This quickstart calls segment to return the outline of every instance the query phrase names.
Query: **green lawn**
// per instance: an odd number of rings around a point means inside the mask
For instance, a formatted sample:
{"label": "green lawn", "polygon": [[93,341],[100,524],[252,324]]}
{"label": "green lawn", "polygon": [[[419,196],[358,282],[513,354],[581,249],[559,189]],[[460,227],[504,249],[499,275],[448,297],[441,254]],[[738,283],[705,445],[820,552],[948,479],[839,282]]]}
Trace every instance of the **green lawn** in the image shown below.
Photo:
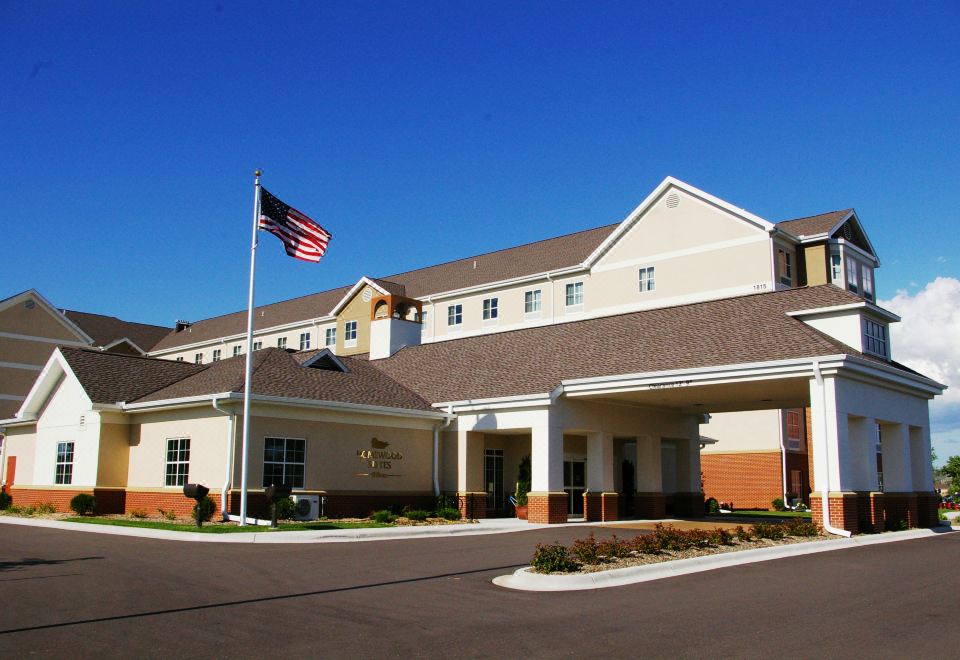
{"label": "green lawn", "polygon": [[215,534],[232,533],[253,533],[295,531],[345,529],[370,528],[392,527],[394,525],[374,522],[347,522],[325,521],[294,523],[283,523],[275,530],[268,527],[250,525],[243,527],[234,524],[230,525],[205,523],[200,529],[193,525],[169,522],[151,521],[131,519],[101,518],[95,517],[75,517],[64,519],[68,522],[154,529],[183,532],[195,532]]}
{"label": "green lawn", "polygon": [[736,510],[731,513],[718,514],[718,517],[742,517],[749,518],[753,517],[762,518],[768,517],[787,518],[810,518],[812,514],[808,511],[803,512],[797,511],[782,511],[754,510]]}

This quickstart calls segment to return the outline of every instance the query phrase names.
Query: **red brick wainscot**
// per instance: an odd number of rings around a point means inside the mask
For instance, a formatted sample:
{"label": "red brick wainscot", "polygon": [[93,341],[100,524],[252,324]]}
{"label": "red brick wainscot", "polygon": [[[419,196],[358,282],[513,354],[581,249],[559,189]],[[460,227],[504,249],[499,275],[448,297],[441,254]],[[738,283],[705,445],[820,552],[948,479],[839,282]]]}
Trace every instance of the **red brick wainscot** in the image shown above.
{"label": "red brick wainscot", "polygon": [[457,505],[463,519],[482,519],[487,517],[486,510],[487,494],[484,492],[461,492],[457,494]]}
{"label": "red brick wainscot", "polygon": [[[835,527],[855,533],[866,533],[921,527],[936,527],[939,523],[937,515],[938,497],[934,492],[831,492],[829,496],[830,514],[830,523]],[[822,528],[823,498],[819,492],[811,495],[812,521]]]}
{"label": "red brick wainscot", "polygon": [[615,521],[619,519],[618,510],[618,493],[613,492],[595,493],[587,492],[583,494],[584,502],[584,520],[589,522],[598,521],[602,522]]}
{"label": "red brick wainscot", "polygon": [[[175,489],[153,490],[128,490],[126,496],[125,513],[142,512],[149,516],[155,516],[162,510],[166,512],[171,512],[181,517],[192,517],[195,500],[185,497],[180,487]],[[216,503],[213,519],[219,519],[221,493],[212,491],[207,495]]]}
{"label": "red brick wainscot", "polygon": [[36,488],[11,486],[8,491],[13,499],[13,505],[25,507],[48,503],[53,505],[59,513],[72,513],[70,506],[70,500],[75,496],[82,493],[94,496],[96,500],[96,514],[120,514],[124,512],[124,505],[125,493],[124,489],[98,488],[64,488],[52,487]]}
{"label": "red brick wainscot", "polygon": [[782,497],[782,471],[781,454],[779,450],[770,452],[747,452],[707,454],[701,454],[701,468],[705,498],[713,497],[719,502],[729,503],[737,509],[771,509],[773,499]]}
{"label": "red brick wainscot", "polygon": [[[299,495],[316,495],[322,498],[321,505],[321,514],[329,518],[364,518],[376,511],[387,509],[400,510],[406,508],[432,511],[436,505],[436,499],[432,494],[416,493],[407,494],[381,493],[332,493],[325,491],[298,491],[291,493],[294,498]],[[247,508],[248,516],[268,520],[271,516],[269,503],[262,490],[248,490]],[[231,515],[240,515],[240,490],[231,490],[229,496]],[[486,493],[482,493],[484,509]]]}
{"label": "red brick wainscot", "polygon": [[641,519],[661,519],[665,517],[666,513],[666,500],[664,494],[660,492],[638,492],[633,495],[634,505],[634,517]]}
{"label": "red brick wainscot", "polygon": [[528,496],[528,523],[551,524],[566,523],[568,514],[568,495],[564,492],[530,492]]}
{"label": "red brick wainscot", "polygon": [[674,493],[670,495],[672,502],[672,515],[680,517],[700,518],[704,516],[705,512],[704,501],[704,494],[700,492],[698,493]]}

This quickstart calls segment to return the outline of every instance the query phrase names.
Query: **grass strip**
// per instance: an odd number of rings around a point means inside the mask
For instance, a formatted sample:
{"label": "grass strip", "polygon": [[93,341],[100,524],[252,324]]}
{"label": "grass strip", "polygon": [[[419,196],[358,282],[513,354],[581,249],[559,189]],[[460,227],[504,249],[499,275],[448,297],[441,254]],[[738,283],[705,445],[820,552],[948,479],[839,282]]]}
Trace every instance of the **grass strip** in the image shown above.
{"label": "grass strip", "polygon": [[720,514],[716,516],[721,518],[726,517],[734,518],[738,517],[749,518],[766,518],[770,517],[779,518],[811,518],[811,513],[808,511],[804,512],[798,511],[779,511],[757,510],[736,510],[731,513]]}
{"label": "grass strip", "polygon": [[206,523],[200,528],[192,525],[168,522],[90,517],[73,517],[64,519],[66,522],[152,529],[171,531],[215,534],[236,533],[257,533],[295,531],[310,531],[344,529],[373,528],[393,527],[395,525],[373,522],[347,522],[325,521],[294,523],[281,523],[277,530],[269,527],[252,525],[244,526]]}

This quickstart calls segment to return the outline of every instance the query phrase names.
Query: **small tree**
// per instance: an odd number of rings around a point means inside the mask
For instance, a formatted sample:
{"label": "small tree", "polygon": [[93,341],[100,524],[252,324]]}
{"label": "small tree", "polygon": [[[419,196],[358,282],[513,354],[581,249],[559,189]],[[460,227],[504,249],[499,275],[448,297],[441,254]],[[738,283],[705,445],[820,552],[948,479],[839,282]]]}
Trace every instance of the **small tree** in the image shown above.
{"label": "small tree", "polygon": [[943,474],[947,475],[951,480],[951,486],[954,491],[960,489],[960,456],[952,456],[948,458],[946,463],[941,470]]}
{"label": "small tree", "polygon": [[71,509],[80,516],[91,515],[94,513],[96,505],[94,496],[86,493],[80,493],[72,498],[70,502]]}
{"label": "small tree", "polygon": [[527,496],[531,486],[531,459],[530,455],[526,455],[521,460],[518,467],[518,476],[515,491],[515,497],[517,506],[523,506],[527,505]]}

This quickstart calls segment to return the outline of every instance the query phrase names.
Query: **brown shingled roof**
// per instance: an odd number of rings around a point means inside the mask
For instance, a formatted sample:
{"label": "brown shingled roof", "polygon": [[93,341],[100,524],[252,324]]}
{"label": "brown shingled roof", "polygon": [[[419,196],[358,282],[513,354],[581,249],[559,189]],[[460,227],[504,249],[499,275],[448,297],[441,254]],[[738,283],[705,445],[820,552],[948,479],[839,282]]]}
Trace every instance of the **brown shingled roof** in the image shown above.
{"label": "brown shingled roof", "polygon": [[110,353],[96,350],[67,347],[59,347],[61,352],[87,394],[94,403],[114,403],[136,399],[205,369],[203,365]]}
{"label": "brown shingled roof", "polygon": [[810,236],[829,232],[849,214],[854,210],[852,209],[845,209],[812,216],[783,221],[776,223],[777,227],[786,231],[798,237]]}
{"label": "brown shingled roof", "polygon": [[[616,228],[617,223],[597,228],[389,276],[374,280],[391,293],[414,298],[533,274],[579,264]],[[254,321],[255,329],[277,326],[323,316],[329,313],[352,287],[346,286],[256,308]],[[222,337],[243,334],[246,329],[246,310],[196,322],[189,328],[180,332],[172,332],[154,346],[153,350],[163,350]]]}
{"label": "brown shingled roof", "polygon": [[550,392],[567,379],[652,372],[839,354],[861,354],[785,313],[790,311],[861,302],[860,298],[830,284],[712,301],[446,341],[404,348],[392,357],[372,362],[380,369],[434,403]]}
{"label": "brown shingled roof", "polygon": [[115,317],[70,310],[63,310],[64,315],[92,338],[97,346],[106,346],[117,340],[126,338],[132,341],[140,348],[145,351],[149,351],[162,339],[170,333],[172,329],[167,327],[125,321]]}

